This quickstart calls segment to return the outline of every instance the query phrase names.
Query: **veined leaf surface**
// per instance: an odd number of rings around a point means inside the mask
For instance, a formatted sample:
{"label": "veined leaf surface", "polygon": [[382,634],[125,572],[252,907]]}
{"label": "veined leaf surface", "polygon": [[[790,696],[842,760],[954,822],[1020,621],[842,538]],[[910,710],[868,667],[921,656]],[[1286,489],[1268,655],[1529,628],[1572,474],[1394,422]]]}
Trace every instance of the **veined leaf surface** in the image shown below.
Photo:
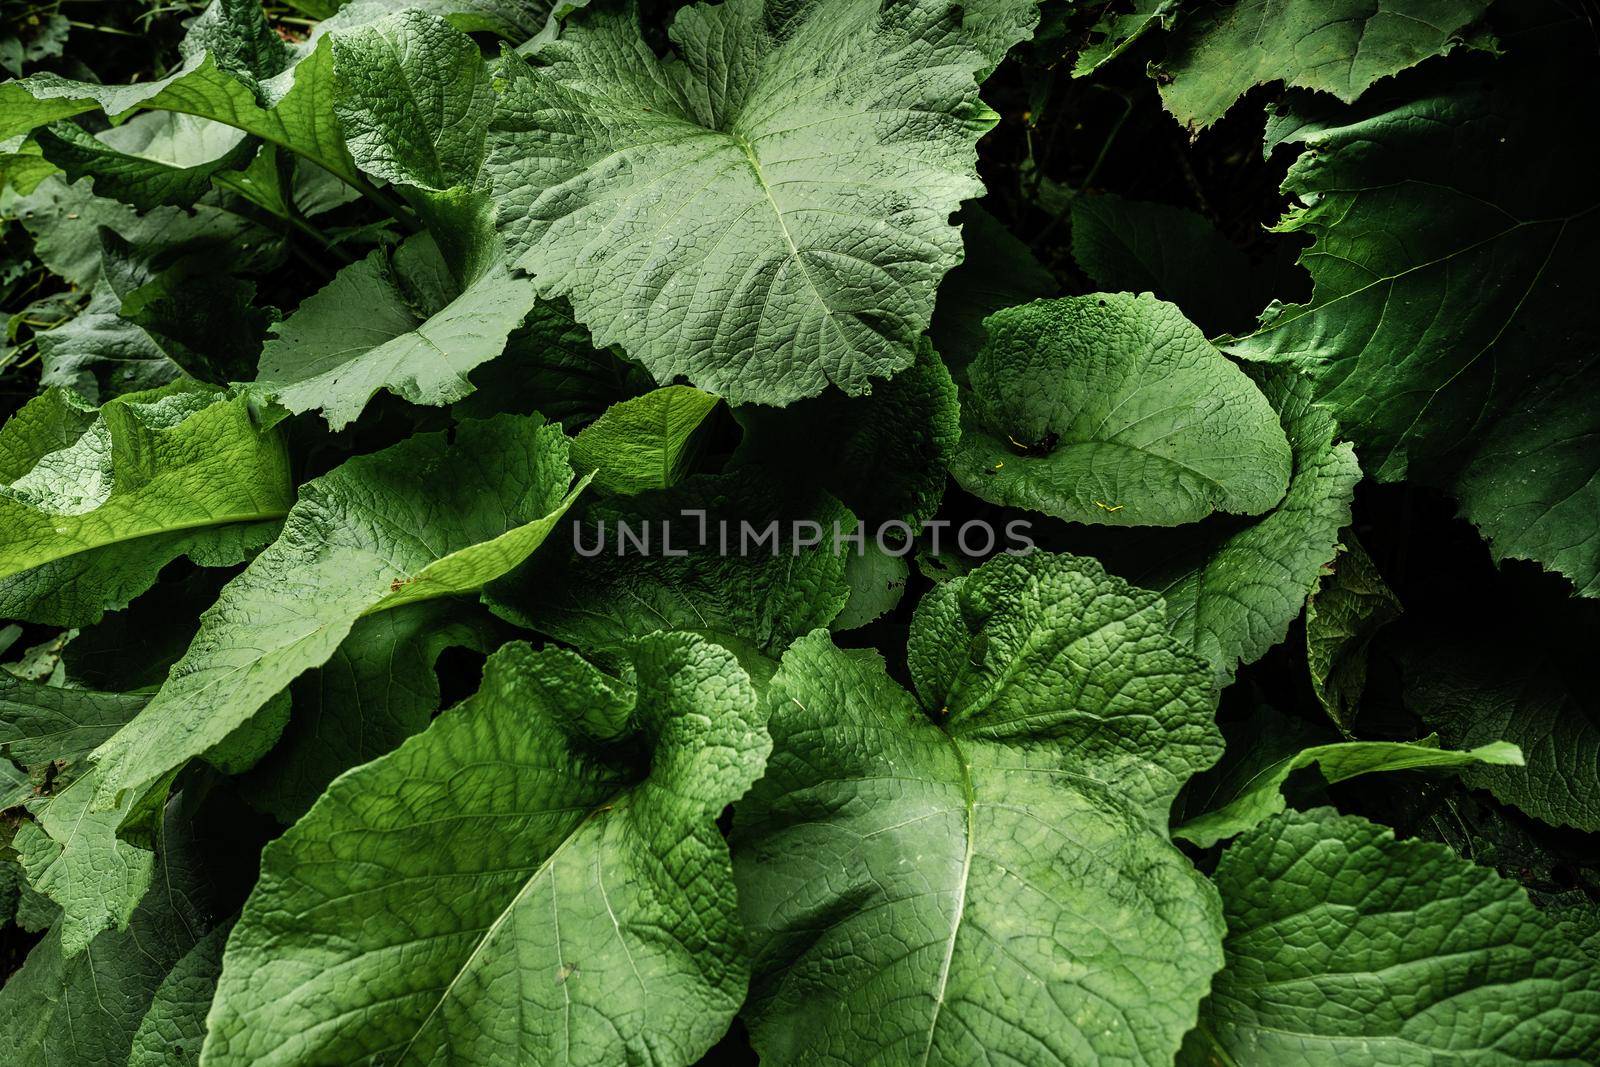
{"label": "veined leaf surface", "polygon": [[463,424],[452,443],[442,434],[417,435],[379,453],[356,458],[304,486],[279,538],[223,590],[217,602],[202,618],[199,633],[144,712],[96,751],[103,798],[131,790],[137,795],[164,775],[222,742],[300,674],[327,661],[360,617],[414,602],[476,592],[482,585],[515,567],[537,548],[573,499],[565,438],[538,418],[505,417]]}
{"label": "veined leaf surface", "polygon": [[982,191],[973,171],[973,145],[996,117],[978,98],[974,74],[987,62],[963,32],[960,10],[928,0],[881,5],[874,0],[814,0],[794,5],[734,0],[682,9],[673,25],[674,52],[660,59],[640,40],[634,18],[615,11],[586,11],[568,23],[560,40],[540,50],[538,69],[507,63],[488,167],[516,265],[534,275],[542,296],[566,296],[599,345],[619,344],[665,384],[677,375],[734,403],[785,404],[835,385],[854,395],[911,363],[917,336],[929,325],[938,280],[961,258],[960,234],[948,220],[961,201]]}
{"label": "veined leaf surface", "polygon": [[767,693],[774,747],[767,774],[736,810],[734,849],[742,912],[757,954],[748,1022],[763,1063],[964,1065],[999,1058],[1041,1066],[1104,1062],[1169,1064],[1220,961],[1221,918],[1212,891],[1165,836],[1165,812],[1182,781],[1218,755],[1207,668],[1168,637],[1159,596],[1128,587],[1088,560],[1039,553],[995,560],[936,589],[922,604],[911,629],[910,666],[916,697],[891,680],[874,651],[841,651],[819,632],[792,646]]}
{"label": "veined leaf surface", "polygon": [[634,687],[609,679],[569,651],[511,644],[490,660],[480,692],[394,752],[341,778],[307,815],[265,853],[262,877],[229,941],[203,1056],[207,1064],[267,1067],[308,1062],[622,1064],[636,1056],[665,1067],[692,1065],[722,1034],[743,998],[749,965],[740,949],[730,860],[714,820],[759,775],[768,747],[754,690],[731,654],[688,634],[643,638],[632,651]]}

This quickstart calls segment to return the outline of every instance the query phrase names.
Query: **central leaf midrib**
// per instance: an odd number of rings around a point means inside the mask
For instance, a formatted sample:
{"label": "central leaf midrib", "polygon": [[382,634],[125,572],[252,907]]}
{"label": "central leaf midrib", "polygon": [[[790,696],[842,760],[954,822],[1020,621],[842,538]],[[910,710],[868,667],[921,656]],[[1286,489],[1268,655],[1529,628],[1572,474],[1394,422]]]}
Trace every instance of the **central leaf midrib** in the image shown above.
{"label": "central leaf midrib", "polygon": [[116,546],[177,533],[284,518],[290,509],[286,506],[280,510],[253,512],[211,517],[205,519],[148,530],[122,537],[115,537],[80,545],[71,549],[41,558],[1,577],[1,581],[62,560]]}
{"label": "central leaf midrib", "polygon": [[404,1063],[418,1038],[426,1031],[463,977],[471,970],[485,947],[527,896],[535,884],[551,867],[564,850],[600,815],[611,810],[631,793],[634,786],[630,784],[595,802],[586,813],[539,864],[529,872],[516,893],[478,938],[472,950],[459,966],[440,994],[434,1006],[417,1026],[398,1056],[396,1063]]}
{"label": "central leaf midrib", "polygon": [[[427,110],[415,89],[415,80],[408,76],[410,72],[393,37],[387,32],[380,30],[375,34],[382,42],[402,76],[408,102],[412,105],[418,115],[423,115]],[[445,174],[445,162],[439,150],[439,142],[431,136],[425,136],[422,140],[428,159],[430,177],[441,183],[441,187],[451,184]],[[426,133],[431,125],[425,121],[421,123]]]}
{"label": "central leaf midrib", "polygon": [[[762,171],[759,159],[752,142],[740,134],[730,132],[726,135],[742,151],[761,190],[772,210],[790,254],[828,318],[831,323],[834,319],[834,313],[805,264],[800,251],[789,230],[782,210],[776,201]],[[841,337],[852,348],[842,330],[838,330]]]}
{"label": "central leaf midrib", "polygon": [[928,1027],[925,1048],[921,1060],[922,1067],[928,1067],[939,1020],[946,997],[957,937],[964,918],[970,874],[975,852],[975,818],[976,798],[968,760],[958,741],[942,724],[932,723],[940,736],[951,746],[960,772],[965,814],[965,848],[959,885],[956,892],[956,907],[934,994],[934,1004]]}

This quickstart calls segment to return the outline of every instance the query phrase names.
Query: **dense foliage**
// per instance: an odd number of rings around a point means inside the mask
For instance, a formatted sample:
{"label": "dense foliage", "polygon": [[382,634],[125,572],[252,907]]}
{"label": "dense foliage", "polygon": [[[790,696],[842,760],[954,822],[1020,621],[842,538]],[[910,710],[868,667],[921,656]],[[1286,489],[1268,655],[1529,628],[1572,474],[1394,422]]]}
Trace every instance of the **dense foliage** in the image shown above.
{"label": "dense foliage", "polygon": [[16,1],[0,21],[0,577],[0,1063],[23,1065],[1025,1065],[1029,1067],[1496,1067],[1600,1064],[1600,684],[1600,310],[1589,260],[1600,237],[1596,18],[1581,0],[639,0]]}

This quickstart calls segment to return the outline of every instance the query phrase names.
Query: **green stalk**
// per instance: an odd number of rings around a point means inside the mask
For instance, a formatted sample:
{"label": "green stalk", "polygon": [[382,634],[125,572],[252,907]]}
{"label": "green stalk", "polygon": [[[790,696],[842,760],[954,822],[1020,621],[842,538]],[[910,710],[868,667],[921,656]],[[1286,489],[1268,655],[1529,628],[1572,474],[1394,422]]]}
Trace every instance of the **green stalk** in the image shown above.
{"label": "green stalk", "polygon": [[424,229],[412,211],[398,200],[360,177],[348,177],[330,170],[363,196],[392,217],[409,233],[417,233]]}

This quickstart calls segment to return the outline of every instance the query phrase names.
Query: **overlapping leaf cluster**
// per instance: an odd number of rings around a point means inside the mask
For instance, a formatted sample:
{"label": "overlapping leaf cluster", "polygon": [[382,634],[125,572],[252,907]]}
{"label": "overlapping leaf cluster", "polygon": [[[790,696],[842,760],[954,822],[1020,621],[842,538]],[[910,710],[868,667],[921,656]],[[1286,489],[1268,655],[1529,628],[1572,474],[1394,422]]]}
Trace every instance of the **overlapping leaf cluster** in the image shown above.
{"label": "overlapping leaf cluster", "polygon": [[[599,1064],[1434,1065],[1600,1063],[1600,696],[1587,667],[1600,616],[1600,330],[1584,267],[1600,201],[1571,145],[1594,141],[1594,115],[1554,104],[1596,72],[1593,34],[1556,2],[740,0],[660,6],[515,0],[213,0],[133,51],[97,52],[68,0],[1,32],[0,298],[15,311],[0,351],[0,919],[0,1061],[30,1065]],[[1413,522],[1476,567],[1443,593]],[[1236,188],[1265,173],[1282,189],[1230,209]]]}

